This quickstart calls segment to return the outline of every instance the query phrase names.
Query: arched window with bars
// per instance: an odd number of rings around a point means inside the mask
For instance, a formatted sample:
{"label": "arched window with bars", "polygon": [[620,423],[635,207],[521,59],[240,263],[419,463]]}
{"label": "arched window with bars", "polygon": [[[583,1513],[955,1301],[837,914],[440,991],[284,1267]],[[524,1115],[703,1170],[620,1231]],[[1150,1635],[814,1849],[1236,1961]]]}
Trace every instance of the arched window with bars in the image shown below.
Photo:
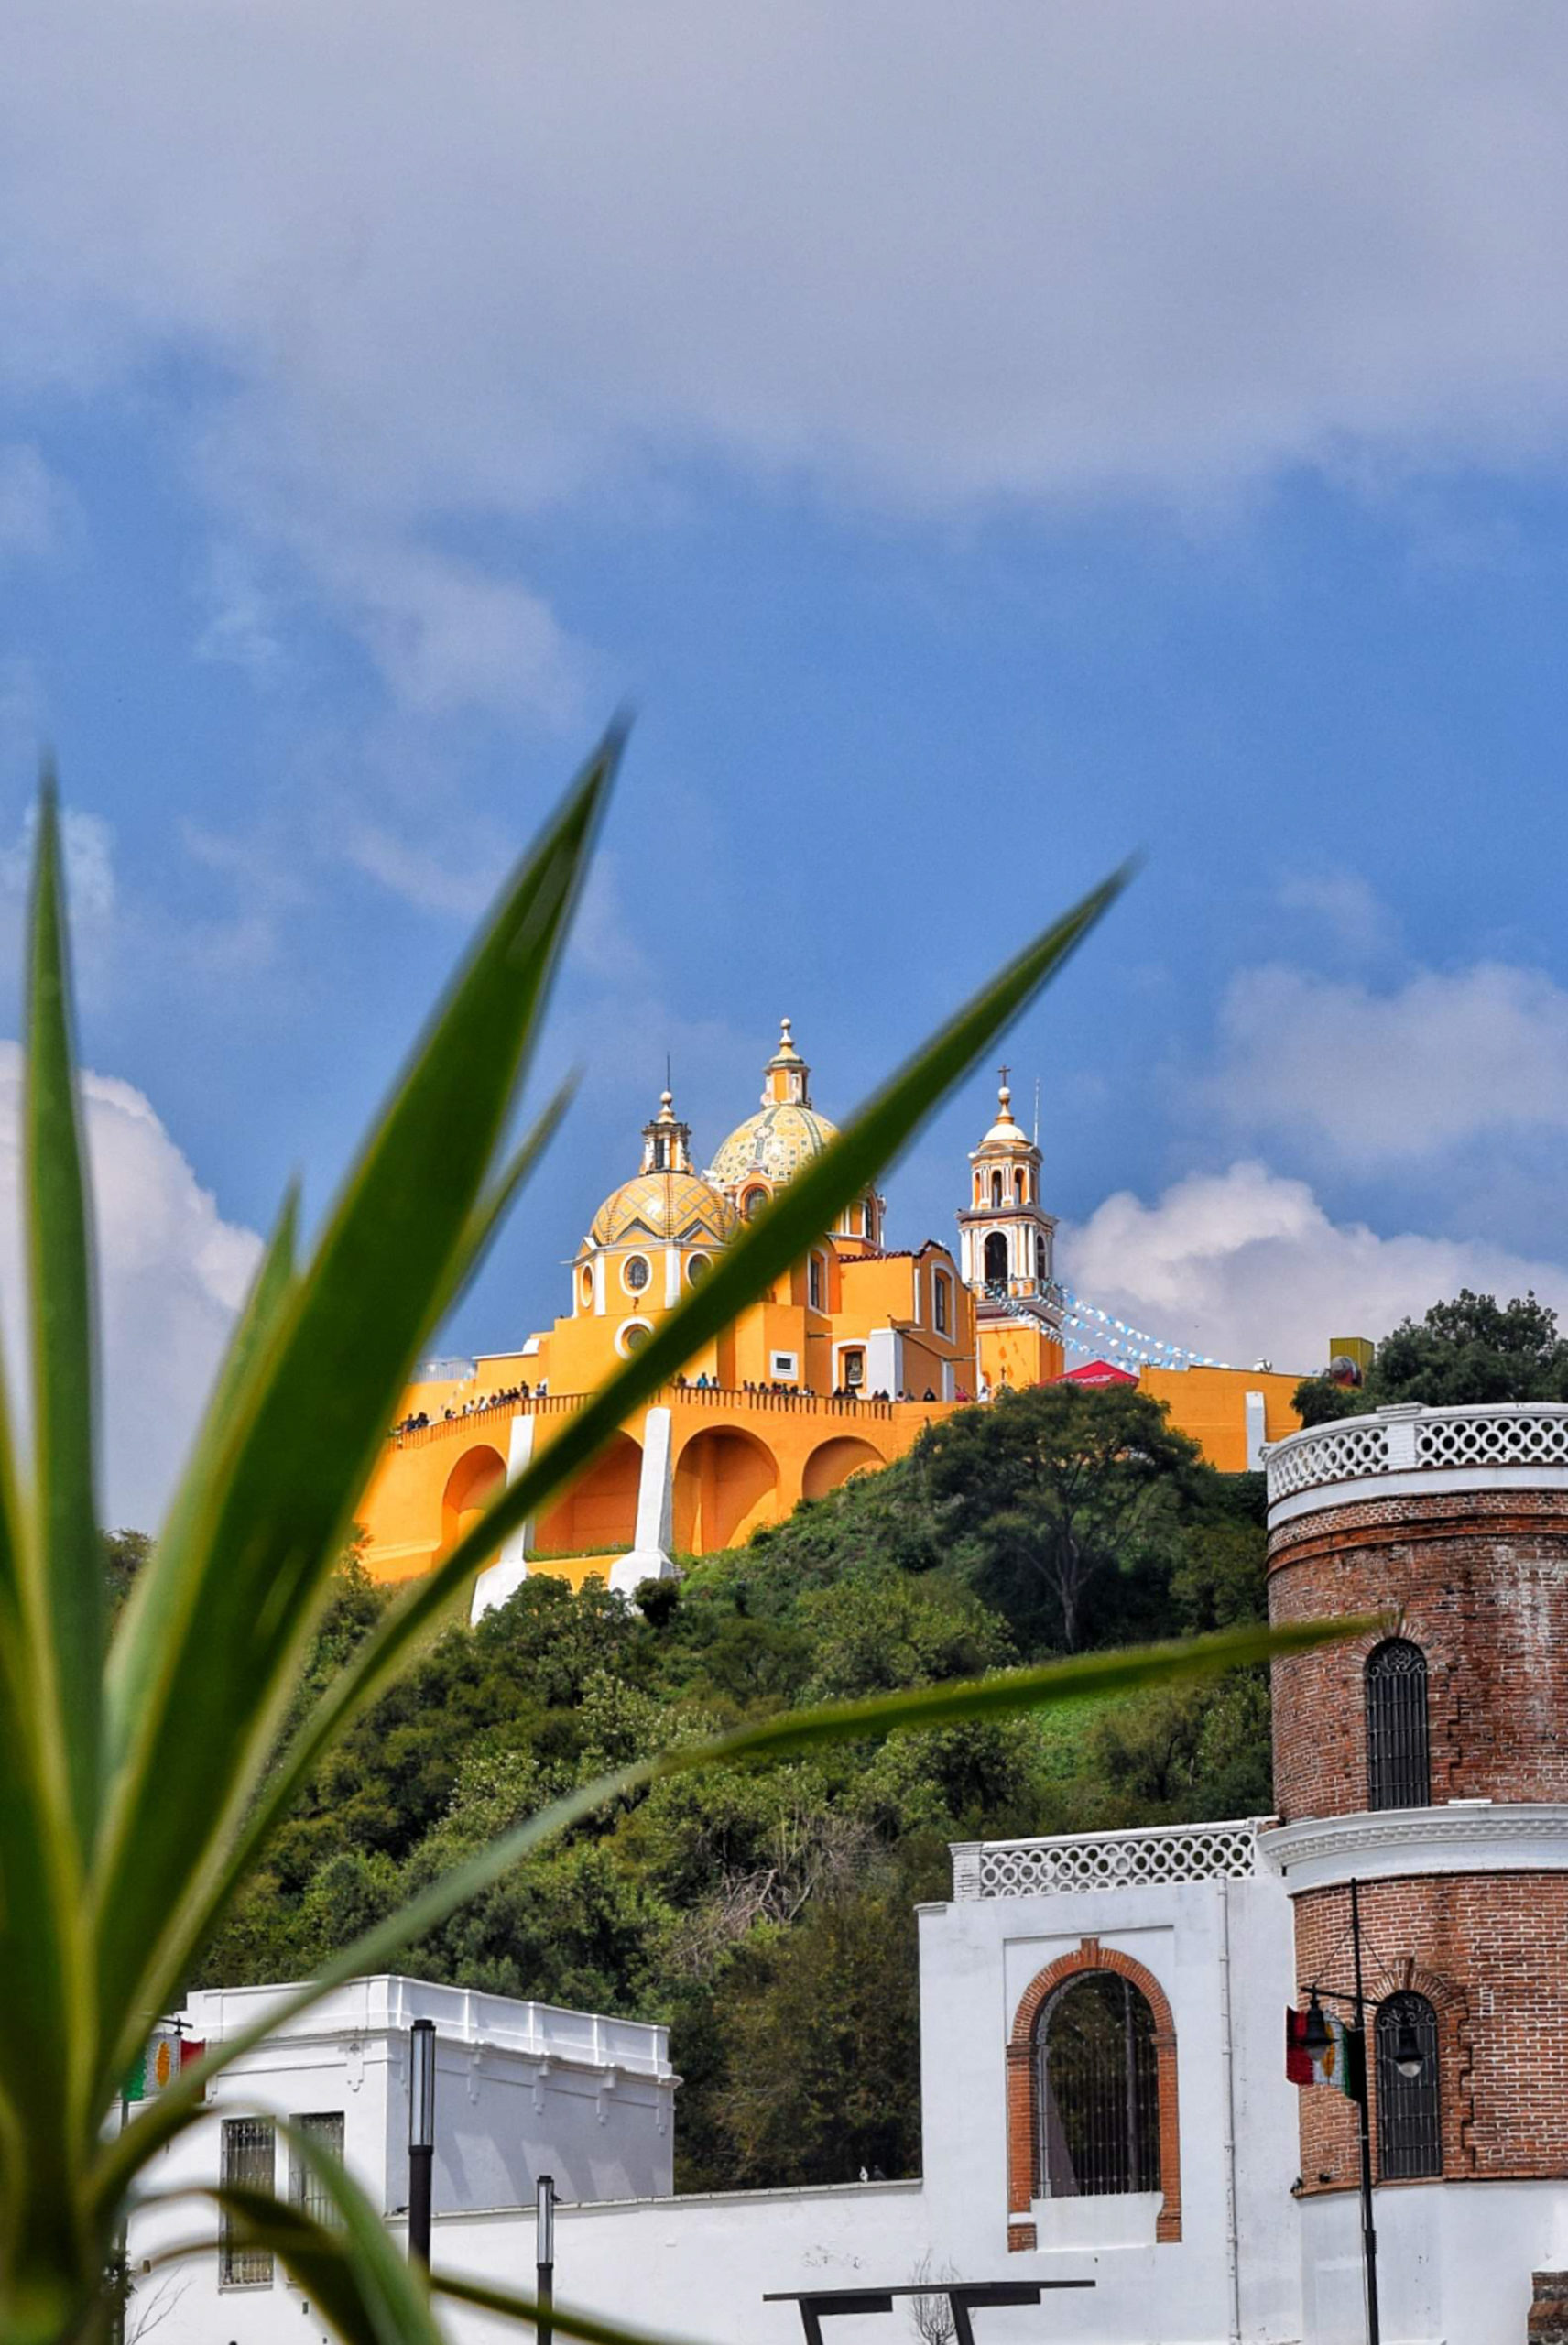
{"label": "arched window with bars", "polygon": [[1431,1803],[1428,1715],[1428,1666],[1422,1649],[1405,1638],[1390,1638],[1378,1644],[1367,1657],[1365,1673],[1367,1738],[1367,1806],[1374,1810],[1422,1806]]}
{"label": "arched window with bars", "polygon": [[1090,1970],[1067,1980],[1045,2001],[1036,2024],[1034,2061],[1036,2196],[1053,2198],[1159,2191],[1160,2187],[1158,2064],[1154,2017],[1148,2000],[1133,1981],[1115,1971]]}
{"label": "arched window with bars", "polygon": [[1415,1991],[1404,1991],[1387,1998],[1378,2007],[1375,2026],[1376,2078],[1379,2177],[1384,2180],[1408,2180],[1442,2175],[1440,2073],[1436,2013],[1430,2000]]}

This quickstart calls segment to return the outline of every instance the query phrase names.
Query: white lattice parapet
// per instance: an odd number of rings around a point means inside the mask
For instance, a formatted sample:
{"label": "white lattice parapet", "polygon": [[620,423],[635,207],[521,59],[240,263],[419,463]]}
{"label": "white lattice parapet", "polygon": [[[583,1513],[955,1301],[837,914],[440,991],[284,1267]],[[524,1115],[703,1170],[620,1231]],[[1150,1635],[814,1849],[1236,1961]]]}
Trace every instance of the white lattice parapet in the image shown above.
{"label": "white lattice parapet", "polygon": [[1402,1405],[1304,1431],[1270,1446],[1266,1458],[1270,1520],[1277,1522],[1321,1505],[1343,1502],[1353,1494],[1345,1485],[1378,1483],[1405,1489],[1568,1485],[1568,1404],[1532,1402],[1439,1408]]}
{"label": "white lattice parapet", "polygon": [[1250,1878],[1259,1871],[1258,1835],[1273,1819],[1253,1818],[1205,1824],[997,1842],[955,1843],[952,1848],[954,1899],[1022,1896],[1061,1892],[1079,1892],[1138,1883],[1194,1881]]}

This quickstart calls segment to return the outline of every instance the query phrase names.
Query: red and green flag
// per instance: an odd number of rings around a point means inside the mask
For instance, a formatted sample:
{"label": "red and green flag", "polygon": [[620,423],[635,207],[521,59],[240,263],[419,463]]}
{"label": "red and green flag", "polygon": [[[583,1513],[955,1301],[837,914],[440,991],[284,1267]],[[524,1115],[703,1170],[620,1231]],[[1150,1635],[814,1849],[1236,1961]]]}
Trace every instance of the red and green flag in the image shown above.
{"label": "red and green flag", "polygon": [[154,2098],[166,2089],[181,2069],[204,2056],[206,2045],[183,2036],[171,2027],[156,2030],[126,2081],[123,2096],[127,2102],[137,2102]]}

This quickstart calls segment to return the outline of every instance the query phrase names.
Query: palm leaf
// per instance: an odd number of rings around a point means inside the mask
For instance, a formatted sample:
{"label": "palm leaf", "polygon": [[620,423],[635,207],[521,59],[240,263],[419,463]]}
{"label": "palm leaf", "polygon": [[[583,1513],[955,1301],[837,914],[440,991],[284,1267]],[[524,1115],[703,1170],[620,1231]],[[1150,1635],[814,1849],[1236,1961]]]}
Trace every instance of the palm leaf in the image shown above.
{"label": "palm leaf", "polygon": [[57,802],[52,781],[47,779],[41,796],[31,915],[24,1137],[38,1540],[29,1545],[39,1638],[37,1660],[47,1674],[77,1843],[84,1861],[91,1853],[99,1813],[103,1668],[106,1600],[93,1498],[94,1358],[89,1234],[71,1036]]}
{"label": "palm leaf", "polygon": [[105,2087],[133,2058],[147,2021],[175,1990],[192,1949],[188,1919],[215,1851],[225,1850],[270,1754],[330,1573],[403,1386],[435,1313],[452,1294],[486,1202],[485,1182],[522,1074],[620,745],[608,738],[508,887],[353,1172],[306,1271],[289,1283],[248,1365],[234,1374],[229,1405],[199,1445],[162,1539],[130,1602],[109,1666],[113,1742],[121,1758],[98,1884]]}

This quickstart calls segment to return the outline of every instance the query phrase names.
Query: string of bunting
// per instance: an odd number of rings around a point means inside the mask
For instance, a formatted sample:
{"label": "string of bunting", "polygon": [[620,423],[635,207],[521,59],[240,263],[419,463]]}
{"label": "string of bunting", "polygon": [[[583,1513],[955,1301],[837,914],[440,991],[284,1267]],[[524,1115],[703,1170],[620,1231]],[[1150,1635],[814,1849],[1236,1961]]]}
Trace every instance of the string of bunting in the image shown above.
{"label": "string of bunting", "polygon": [[[1056,1290],[1065,1314],[1061,1332],[1074,1350],[1107,1350],[1115,1357],[1132,1362],[1181,1370],[1195,1366],[1226,1368],[1233,1365],[1138,1329],[1062,1286]],[[1083,1330],[1093,1336],[1091,1344],[1075,1341],[1076,1332]]]}

